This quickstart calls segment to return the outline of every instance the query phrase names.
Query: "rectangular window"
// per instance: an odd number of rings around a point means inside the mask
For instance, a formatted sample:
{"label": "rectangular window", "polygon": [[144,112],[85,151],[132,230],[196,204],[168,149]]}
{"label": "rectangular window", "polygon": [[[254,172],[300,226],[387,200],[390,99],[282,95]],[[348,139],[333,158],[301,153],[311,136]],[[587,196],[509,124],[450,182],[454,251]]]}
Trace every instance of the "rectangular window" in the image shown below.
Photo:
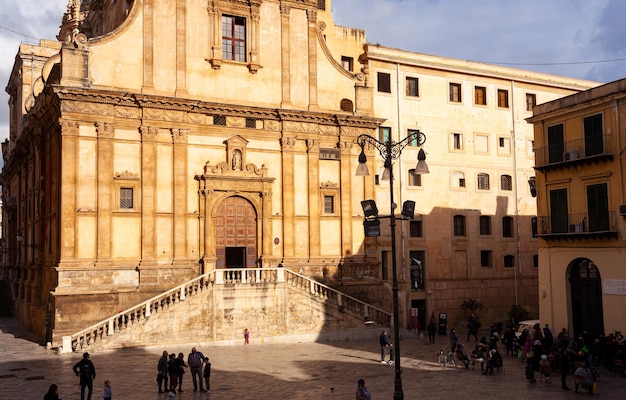
{"label": "rectangular window", "polygon": [[226,125],[226,117],[224,116],[213,116],[213,125],[227,126]]}
{"label": "rectangular window", "polygon": [[567,188],[550,190],[549,196],[550,206],[550,223],[551,233],[564,233],[568,232],[568,203]]}
{"label": "rectangular window", "polygon": [[497,93],[498,95],[498,107],[505,108],[509,108],[508,90],[498,89]]}
{"label": "rectangular window", "polygon": [[451,136],[451,143],[452,149],[457,150],[461,150],[462,148],[463,141],[462,140],[462,134],[460,133],[452,133]]}
{"label": "rectangular window", "polygon": [[509,175],[504,174],[506,175],[501,175],[501,190],[506,191],[511,191],[512,189],[512,177],[513,176]]}
{"label": "rectangular window", "polygon": [[538,218],[536,217],[532,217],[531,220],[531,227],[532,237],[535,238],[538,236]]}
{"label": "rectangular window", "polygon": [[477,177],[477,188],[480,190],[488,190],[490,189],[489,176],[488,174],[484,173],[479,173]]}
{"label": "rectangular window", "polygon": [[317,0],[317,8],[320,10],[326,10],[326,0]]}
{"label": "rectangular window", "polygon": [[385,143],[390,140],[391,140],[391,128],[389,127],[379,127],[379,141]]}
{"label": "rectangular window", "polygon": [[456,215],[453,217],[454,227],[454,236],[465,236],[465,216],[460,215]]}
{"label": "rectangular window", "polygon": [[415,220],[411,220],[410,223],[410,237],[421,237],[423,236],[422,227],[422,221]]}
{"label": "rectangular window", "polygon": [[562,162],[564,158],[565,151],[564,136],[563,124],[556,125],[547,127],[548,143],[548,153],[549,163],[553,163]]}
{"label": "rectangular window", "polygon": [[324,198],[324,213],[327,214],[334,214],[334,196],[330,195],[325,195]]}
{"label": "rectangular window", "polygon": [[479,221],[479,225],[480,235],[491,235],[491,217],[489,216],[480,216]]}
{"label": "rectangular window", "polygon": [[534,254],[536,255],[533,255],[533,266],[534,268],[538,268],[539,266],[539,260],[538,255]]}
{"label": "rectangular window", "polygon": [[482,250],[480,251],[481,263],[481,267],[491,267],[492,265],[492,251],[488,250]]}
{"label": "rectangular window", "polygon": [[406,80],[406,96],[418,97],[419,95],[419,91],[418,78],[412,77],[407,77]]}
{"label": "rectangular window", "polygon": [[391,75],[388,73],[378,72],[377,75],[377,83],[378,91],[380,92],[391,93]]}
{"label": "rectangular window", "polygon": [[474,103],[477,105],[485,105],[487,104],[486,99],[486,87],[476,86],[475,89],[475,98]]}
{"label": "rectangular window", "polygon": [[511,152],[511,144],[510,146],[511,141],[510,138],[506,137],[500,137],[498,138],[499,142],[499,152],[502,154],[510,154]]}
{"label": "rectangular window", "polygon": [[461,91],[461,84],[457,83],[450,83],[449,88],[449,101],[452,102],[459,102],[459,104],[462,100]]}
{"label": "rectangular window", "polygon": [[511,238],[514,236],[513,233],[513,218],[509,216],[506,216],[502,218],[502,236],[507,238]]}
{"label": "rectangular window", "polygon": [[583,119],[584,124],[584,156],[587,157],[604,153],[603,138],[603,123],[602,114],[597,114]]}
{"label": "rectangular window", "polygon": [[515,261],[515,257],[512,255],[506,255],[504,258],[504,267],[506,268],[510,268],[514,267]]}
{"label": "rectangular window", "polygon": [[246,60],[246,19],[243,17],[239,17],[227,15],[222,15],[222,58],[225,60],[231,60],[245,62]]}
{"label": "rectangular window", "polygon": [[478,153],[488,153],[489,151],[489,137],[486,135],[475,135],[474,140],[474,144],[475,152]]}
{"label": "rectangular window", "polygon": [[246,128],[255,129],[256,129],[256,119],[254,118],[246,118]]}
{"label": "rectangular window", "polygon": [[133,209],[133,188],[120,188],[120,209]]}
{"label": "rectangular window", "polygon": [[353,71],[353,57],[343,56],[341,58],[341,63],[343,68],[347,71]]}
{"label": "rectangular window", "polygon": [[411,186],[417,186],[421,187],[422,185],[421,174],[419,174],[415,173],[415,169],[410,169],[408,172],[408,185]]}
{"label": "rectangular window", "polygon": [[534,106],[536,105],[536,96],[535,94],[527,93],[526,96],[526,110],[528,111],[532,111]]}

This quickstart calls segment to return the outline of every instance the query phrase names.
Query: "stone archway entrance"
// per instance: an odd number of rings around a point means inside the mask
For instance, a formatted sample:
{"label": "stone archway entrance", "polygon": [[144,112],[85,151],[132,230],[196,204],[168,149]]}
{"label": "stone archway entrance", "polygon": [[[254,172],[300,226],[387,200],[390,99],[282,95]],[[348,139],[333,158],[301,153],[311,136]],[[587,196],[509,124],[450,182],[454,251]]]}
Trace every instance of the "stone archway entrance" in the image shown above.
{"label": "stone archway entrance", "polygon": [[577,337],[585,331],[589,333],[590,337],[595,338],[604,333],[603,309],[601,279],[599,271],[596,265],[591,260],[584,258],[579,258],[572,262],[569,269],[570,299],[571,311],[574,337]]}
{"label": "stone archway entrance", "polygon": [[225,199],[218,205],[215,222],[216,232],[216,266],[219,268],[236,268],[255,267],[257,262],[257,214],[252,204],[247,200],[238,196],[232,196]]}

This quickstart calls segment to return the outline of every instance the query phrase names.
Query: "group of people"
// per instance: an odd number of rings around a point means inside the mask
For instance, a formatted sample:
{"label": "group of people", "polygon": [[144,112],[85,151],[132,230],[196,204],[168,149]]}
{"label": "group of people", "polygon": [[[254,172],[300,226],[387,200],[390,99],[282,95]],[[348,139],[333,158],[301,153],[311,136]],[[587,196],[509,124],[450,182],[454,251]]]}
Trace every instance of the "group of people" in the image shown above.
{"label": "group of people", "polygon": [[185,358],[183,353],[179,353],[177,357],[175,353],[168,354],[167,350],[163,352],[162,356],[159,360],[157,368],[157,381],[159,389],[159,393],[164,393],[167,389],[170,397],[174,397],[177,391],[183,392],[182,385],[185,372],[185,368],[189,368],[192,378],[194,388],[193,391],[198,391],[198,387],[201,392],[210,393],[210,384],[211,364],[208,357],[205,356],[194,347],[188,355],[186,364]]}

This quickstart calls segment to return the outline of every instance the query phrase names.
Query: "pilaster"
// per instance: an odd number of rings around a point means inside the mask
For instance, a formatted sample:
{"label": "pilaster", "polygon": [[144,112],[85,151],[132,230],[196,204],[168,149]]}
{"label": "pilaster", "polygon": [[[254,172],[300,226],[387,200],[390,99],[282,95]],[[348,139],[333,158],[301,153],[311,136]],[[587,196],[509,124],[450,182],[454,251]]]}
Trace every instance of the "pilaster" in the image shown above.
{"label": "pilaster", "polygon": [[139,129],[141,137],[141,208],[142,217],[141,220],[142,225],[141,246],[141,257],[142,261],[156,258],[155,247],[156,242],[155,229],[155,202],[157,166],[157,152],[156,139],[158,128],[141,125]]}
{"label": "pilaster", "polygon": [[309,208],[308,212],[309,218],[309,257],[316,257],[320,256],[321,249],[319,216],[321,215],[320,210],[320,193],[319,170],[319,150],[320,142],[316,139],[307,139],[308,161],[309,191],[308,195],[309,199]]}
{"label": "pilaster", "polygon": [[59,124],[61,127],[61,153],[65,155],[60,167],[60,181],[58,186],[61,188],[60,198],[63,199],[62,204],[60,222],[61,237],[59,241],[60,251],[60,263],[68,261],[74,261],[76,258],[76,248],[77,226],[76,219],[77,191],[75,190],[77,183],[78,132],[80,124],[79,122],[65,119],[60,119]]}
{"label": "pilaster", "polygon": [[280,6],[281,20],[281,45],[282,67],[282,102],[281,106],[288,109],[291,105],[291,99],[290,95],[291,87],[290,56],[290,6],[281,2]]}
{"label": "pilaster", "polygon": [[[352,216],[353,212],[352,207],[352,190],[344,190],[341,194],[341,253],[343,257],[350,257],[352,254],[352,235],[353,223]],[[339,145],[341,150],[340,167],[340,177],[341,187],[352,188],[352,177],[354,173],[351,160],[352,158],[351,152],[352,142],[340,142]]]}
{"label": "pilaster", "polygon": [[186,4],[187,0],[177,0],[176,3],[176,95],[183,95],[187,93],[186,82],[186,15],[187,11]]}
{"label": "pilaster", "polygon": [[173,168],[173,197],[174,201],[173,208],[173,235],[172,242],[174,246],[173,252],[174,256],[174,261],[186,259],[186,247],[187,237],[186,233],[187,191],[186,173],[187,171],[187,148],[188,130],[184,129],[171,129],[173,145],[173,158],[172,162]]}
{"label": "pilaster", "polygon": [[285,257],[290,257],[294,256],[295,240],[295,232],[294,228],[295,222],[295,206],[294,183],[294,155],[296,142],[295,138],[284,137],[281,139],[282,151],[282,176],[283,186],[282,190],[283,194],[283,253]]}
{"label": "pilaster", "polygon": [[113,127],[110,123],[104,122],[95,122],[97,141],[97,228],[97,262],[110,261],[112,256],[112,197],[112,179],[114,175],[113,166]]}
{"label": "pilaster", "polygon": [[318,110],[317,95],[317,85],[318,81],[317,76],[317,21],[317,10],[313,9],[307,9],[308,29],[308,53],[309,75],[309,110]]}

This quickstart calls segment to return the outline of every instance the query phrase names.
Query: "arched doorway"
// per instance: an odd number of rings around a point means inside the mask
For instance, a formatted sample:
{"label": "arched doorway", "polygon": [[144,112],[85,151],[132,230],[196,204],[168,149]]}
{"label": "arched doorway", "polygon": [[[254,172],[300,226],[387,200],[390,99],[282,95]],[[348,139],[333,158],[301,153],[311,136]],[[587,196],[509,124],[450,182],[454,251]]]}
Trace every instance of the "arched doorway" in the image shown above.
{"label": "arched doorway", "polygon": [[239,268],[252,267],[256,266],[257,254],[257,215],[255,210],[251,203],[244,198],[237,196],[232,196],[223,200],[218,206],[216,216],[216,264],[217,268]]}
{"label": "arched doorway", "polygon": [[588,259],[584,258],[578,258],[571,263],[569,270],[570,299],[574,338],[586,331],[592,339],[604,334],[604,329],[601,280],[599,271],[595,263]]}

